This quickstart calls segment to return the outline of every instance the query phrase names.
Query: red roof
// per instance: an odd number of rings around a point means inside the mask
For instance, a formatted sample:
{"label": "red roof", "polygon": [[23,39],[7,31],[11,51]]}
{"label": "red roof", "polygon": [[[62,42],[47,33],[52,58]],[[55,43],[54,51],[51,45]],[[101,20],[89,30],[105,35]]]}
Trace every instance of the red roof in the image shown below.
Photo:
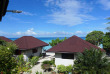
{"label": "red roof", "polygon": [[3,36],[0,36],[0,39],[5,41],[7,42],[11,42],[13,41]]}
{"label": "red roof", "polygon": [[54,46],[47,51],[48,52],[83,52],[85,49],[86,47],[87,49],[94,48],[98,49],[100,48],[96,46],[80,38],[76,36],[73,36],[64,41],[60,43],[55,46]]}
{"label": "red roof", "polygon": [[24,36],[14,41],[20,50],[23,50],[30,49],[43,46],[47,46],[48,44],[34,37],[30,36]]}

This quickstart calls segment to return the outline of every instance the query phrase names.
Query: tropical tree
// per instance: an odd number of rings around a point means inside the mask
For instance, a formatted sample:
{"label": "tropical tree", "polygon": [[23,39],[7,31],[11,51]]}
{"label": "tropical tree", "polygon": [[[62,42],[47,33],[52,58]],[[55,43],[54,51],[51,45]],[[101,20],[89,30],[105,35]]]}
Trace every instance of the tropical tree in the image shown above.
{"label": "tropical tree", "polygon": [[97,49],[91,48],[90,50],[86,49],[83,53],[78,53],[77,57],[74,63],[74,67],[73,65],[74,69],[74,72],[77,72],[83,74],[108,74],[110,73],[106,73],[110,70],[110,66],[108,71],[108,66],[109,62],[107,61],[109,61],[106,57],[105,55],[104,57],[105,53],[106,52],[99,50],[101,49]]}
{"label": "tropical tree", "polygon": [[102,44],[102,41],[104,34],[102,31],[94,31],[90,32],[88,35],[87,33],[86,40],[87,41],[95,45],[100,46],[98,45]]}
{"label": "tropical tree", "polygon": [[110,32],[106,32],[105,36],[103,38],[103,48],[107,51],[105,52],[110,53]]}
{"label": "tropical tree", "polygon": [[110,27],[105,28],[110,32]]}
{"label": "tropical tree", "polygon": [[[110,33],[110,26],[106,28]],[[107,20],[110,20],[110,17],[108,17]],[[110,24],[110,22],[109,22],[106,24]]]}
{"label": "tropical tree", "polygon": [[[108,20],[110,20],[110,17],[107,17],[109,18],[105,18]],[[106,23],[109,24],[110,24],[110,22]]]}
{"label": "tropical tree", "polygon": [[5,72],[7,74],[11,74],[11,71],[15,68],[17,64],[15,58],[13,56],[15,52],[15,51],[17,48],[17,46],[13,43],[9,43],[7,41],[5,45],[0,45],[0,72]]}
{"label": "tropical tree", "polygon": [[6,43],[6,41],[0,39],[0,45],[5,45]]}
{"label": "tropical tree", "polygon": [[61,40],[58,38],[55,40],[51,40],[53,41],[49,42],[50,46],[52,46],[52,47],[58,44],[59,43],[60,43],[67,39],[66,36],[65,38]]}

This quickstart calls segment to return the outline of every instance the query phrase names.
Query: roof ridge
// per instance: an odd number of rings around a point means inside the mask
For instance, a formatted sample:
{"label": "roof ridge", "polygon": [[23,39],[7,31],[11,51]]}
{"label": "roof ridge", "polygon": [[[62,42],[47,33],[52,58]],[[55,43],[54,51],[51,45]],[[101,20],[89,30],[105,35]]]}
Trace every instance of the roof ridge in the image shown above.
{"label": "roof ridge", "polygon": [[[85,44],[90,47],[95,46],[96,47],[98,46],[94,45],[91,43],[87,41],[80,38],[80,37],[76,37],[80,39],[80,41],[84,43]],[[88,45],[91,44],[92,46]]]}

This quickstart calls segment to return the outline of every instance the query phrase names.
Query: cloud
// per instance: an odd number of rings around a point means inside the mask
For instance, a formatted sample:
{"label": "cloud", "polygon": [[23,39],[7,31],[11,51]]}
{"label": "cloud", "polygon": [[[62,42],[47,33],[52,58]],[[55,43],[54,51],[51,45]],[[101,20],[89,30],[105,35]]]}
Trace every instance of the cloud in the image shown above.
{"label": "cloud", "polygon": [[81,24],[85,22],[86,21],[92,20],[96,19],[92,16],[85,13],[89,12],[91,10],[91,6],[90,8],[86,3],[76,0],[47,0],[45,5],[53,8],[52,9],[51,11],[52,13],[48,15],[50,18],[51,19],[47,22],[50,23],[61,25],[67,25],[71,26]]}
{"label": "cloud", "polygon": [[39,31],[34,31],[34,28],[31,28],[29,29],[24,32],[19,31],[14,33],[12,33],[0,31],[0,36],[12,37],[16,37],[27,36],[42,37],[66,37],[75,35],[80,36],[86,36],[87,32],[78,31],[74,32],[68,32],[62,31],[58,32],[60,31],[52,32],[43,32],[41,31],[37,32]]}
{"label": "cloud", "polygon": [[83,34],[83,32],[81,31],[76,31],[75,34]]}
{"label": "cloud", "polygon": [[108,10],[110,10],[110,0],[99,0],[99,2],[102,6],[103,4],[103,9]]}
{"label": "cloud", "polygon": [[29,35],[32,35],[33,36],[37,34],[36,31],[35,33],[33,28],[30,29],[25,32],[18,32],[14,33],[14,35],[23,36],[27,35],[25,36]]}
{"label": "cloud", "polygon": [[29,12],[22,11],[24,12],[20,13],[23,15],[27,15],[32,16],[37,15]]}

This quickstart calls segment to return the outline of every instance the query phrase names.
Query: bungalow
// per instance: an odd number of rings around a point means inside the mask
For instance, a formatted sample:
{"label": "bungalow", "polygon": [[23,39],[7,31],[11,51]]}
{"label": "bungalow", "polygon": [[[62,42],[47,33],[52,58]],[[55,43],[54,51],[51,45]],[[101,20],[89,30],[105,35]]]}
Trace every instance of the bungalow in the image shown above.
{"label": "bungalow", "polygon": [[3,36],[0,36],[0,40],[3,40],[7,42],[11,42],[13,41]]}
{"label": "bungalow", "polygon": [[100,48],[96,46],[80,38],[76,36],[73,36],[64,41],[60,43],[55,46],[54,46],[48,50],[46,51],[49,52],[54,52],[55,54],[55,62],[56,66],[59,65],[63,64],[63,65],[67,66],[71,64],[72,66],[74,63],[75,58],[76,60],[76,53],[81,52],[83,52],[87,47],[87,49],[94,48],[98,49]]}
{"label": "bungalow", "polygon": [[24,55],[24,59],[27,60],[28,60],[28,57],[33,56],[38,56],[42,53],[42,49],[44,46],[48,46],[48,44],[38,39],[31,36],[24,36],[20,38],[19,38],[13,42],[15,42],[15,43],[18,47],[18,49],[16,51],[16,55],[23,54]]}

